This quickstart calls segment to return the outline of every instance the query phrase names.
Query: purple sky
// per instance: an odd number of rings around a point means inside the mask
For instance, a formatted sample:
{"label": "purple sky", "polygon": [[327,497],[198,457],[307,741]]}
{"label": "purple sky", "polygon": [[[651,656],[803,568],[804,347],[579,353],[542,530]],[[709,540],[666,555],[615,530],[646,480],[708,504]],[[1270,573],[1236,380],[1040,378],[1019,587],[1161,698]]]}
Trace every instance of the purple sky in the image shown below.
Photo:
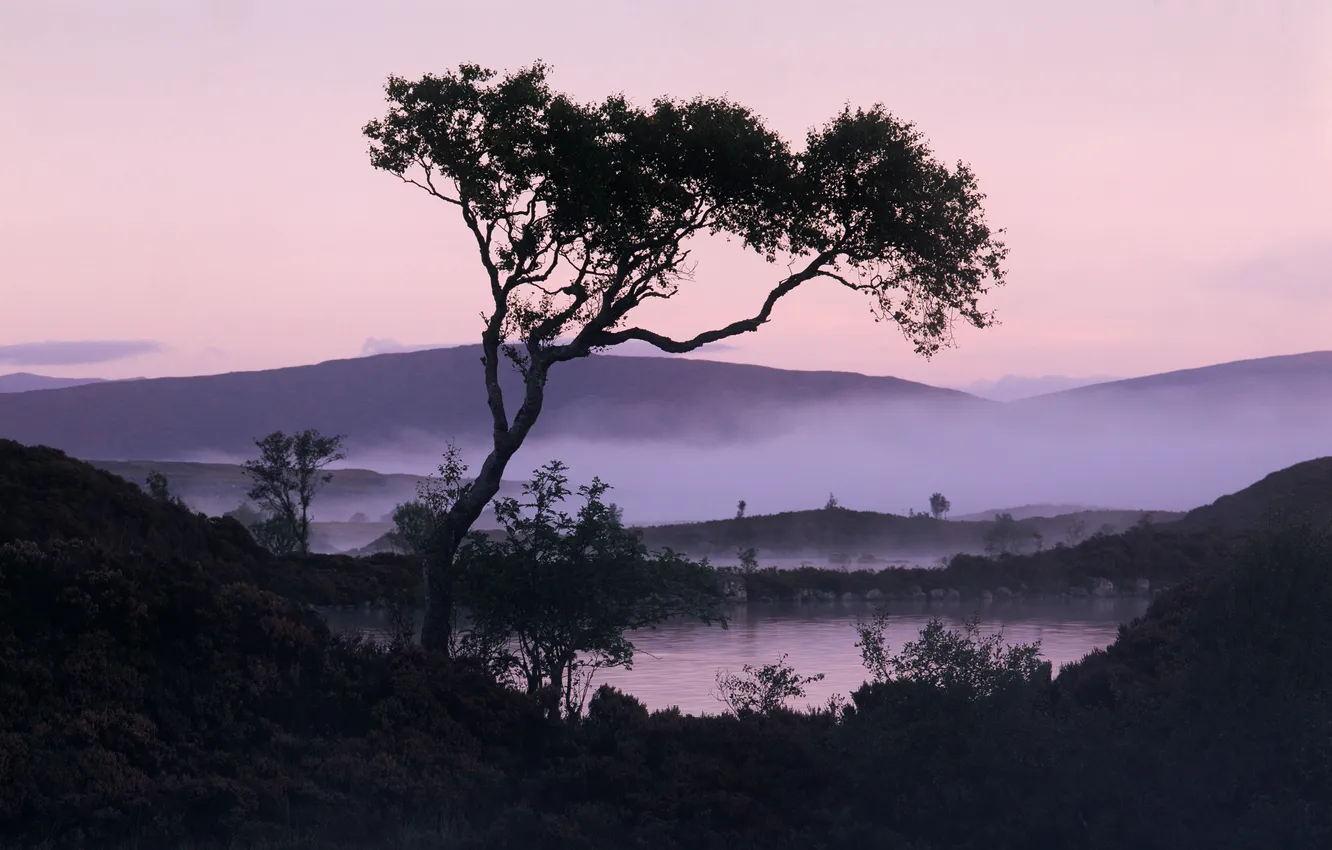
{"label": "purple sky", "polygon": [[[369,337],[409,344],[476,341],[486,292],[452,211],[369,167],[360,126],[381,112],[384,77],[445,70],[467,60],[504,70],[542,57],[555,67],[554,85],[589,100],[619,90],[632,96],[726,94],[754,108],[790,138],[831,117],[844,104],[882,103],[920,126],[942,158],[970,161],[989,195],[990,221],[1009,230],[1010,284],[991,299],[1004,325],[959,336],[960,348],[923,362],[852,293],[812,287],[785,300],[768,328],[706,356],[796,368],[846,369],[954,385],[1006,375],[1134,375],[1257,356],[1332,347],[1332,5],[1318,0],[1054,2],[486,3],[10,0],[0,7],[0,345],[25,354],[0,370],[117,377],[267,368],[358,355]],[[665,331],[683,333],[752,313],[773,271],[723,245],[705,246],[694,288],[651,317]],[[66,344],[43,365],[40,342],[99,341],[82,364]]]}

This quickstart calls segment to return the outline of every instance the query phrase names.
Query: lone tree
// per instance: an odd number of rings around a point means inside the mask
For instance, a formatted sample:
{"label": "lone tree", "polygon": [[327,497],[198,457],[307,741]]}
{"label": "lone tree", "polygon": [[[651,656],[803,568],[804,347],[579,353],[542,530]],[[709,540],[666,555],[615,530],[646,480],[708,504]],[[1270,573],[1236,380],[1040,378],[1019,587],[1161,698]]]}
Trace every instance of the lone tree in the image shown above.
{"label": "lone tree", "polygon": [[261,542],[283,555],[292,550],[308,555],[310,536],[310,506],[319,489],[332,479],[332,473],[325,471],[329,464],[344,459],[342,436],[324,436],[316,430],[309,429],[289,436],[278,430],[254,443],[260,450],[260,457],[245,462],[244,469],[253,484],[247,495],[267,511],[268,518],[256,528]]}
{"label": "lone tree", "polygon": [[[414,81],[390,76],[386,86],[388,112],[365,126],[372,164],[455,209],[473,241],[491,299],[481,336],[486,396],[493,423],[493,445],[476,474],[438,523],[441,543],[433,568],[446,571],[461,542],[498,490],[502,474],[540,415],[551,367],[628,341],[646,342],[667,353],[680,353],[763,327],[780,299],[809,282],[831,283],[867,295],[875,319],[896,324],[923,357],[951,344],[955,321],[984,329],[995,321],[978,303],[989,287],[1003,283],[1005,247],[985,221],[981,194],[969,166],[949,166],[934,157],[921,133],[880,106],[844,111],[807,135],[802,149],[791,146],[746,108],[721,98],[659,99],[643,108],[616,94],[596,103],[581,103],[550,88],[544,63],[501,76],[474,64]],[[669,299],[692,280],[691,239],[703,235],[726,236],[774,264],[769,291],[753,315],[676,339],[632,323],[638,307]],[[446,649],[449,614],[431,599],[421,637],[428,647]],[[515,410],[500,388],[501,357],[507,357],[521,373],[524,390]]]}
{"label": "lone tree", "polygon": [[930,496],[929,502],[931,515],[936,519],[941,519],[947,516],[951,508],[951,502],[940,492],[936,492]]}

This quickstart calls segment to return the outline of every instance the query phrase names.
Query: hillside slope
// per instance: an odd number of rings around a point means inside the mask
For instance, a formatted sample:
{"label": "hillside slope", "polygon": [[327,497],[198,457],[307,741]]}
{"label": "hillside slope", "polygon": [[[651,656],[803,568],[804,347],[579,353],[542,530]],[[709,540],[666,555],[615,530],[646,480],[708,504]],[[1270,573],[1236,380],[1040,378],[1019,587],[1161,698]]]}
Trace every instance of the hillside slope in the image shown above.
{"label": "hillside slope", "polygon": [[[149,472],[156,470],[166,475],[172,493],[183,499],[195,510],[217,515],[230,511],[246,500],[251,482],[240,465],[234,464],[163,461],[112,461],[90,460],[90,464],[141,486]],[[316,518],[322,521],[337,522],[346,521],[355,513],[364,513],[369,521],[379,521],[398,504],[417,498],[418,486],[427,479],[423,476],[404,474],[384,474],[369,469],[332,469],[333,478],[319,493],[313,508]],[[518,486],[506,481],[501,486],[501,495],[517,495]]]}
{"label": "hillside slope", "polygon": [[[388,444],[428,436],[432,448],[444,437],[463,442],[488,439],[490,431],[478,345],[332,361],[310,366],[208,376],[101,383],[42,393],[17,393],[0,396],[0,437],[53,446],[77,456],[117,460],[130,458],[185,459],[205,452],[249,454],[253,440],[275,429],[294,430],[311,427],[348,436],[351,447]],[[993,404],[963,393],[893,378],[834,372],[805,372],[683,358],[596,356],[562,365],[552,373],[537,436],[625,439],[662,438],[725,439],[778,427],[778,414],[861,399],[915,401],[986,407]],[[507,368],[502,381],[511,400],[517,398],[519,378]]]}
{"label": "hillside slope", "polygon": [[0,375],[0,393],[13,393],[52,389],[59,389],[104,382],[106,379],[94,378],[59,378],[21,372]]}
{"label": "hillside slope", "polygon": [[1241,399],[1254,403],[1259,401],[1316,404],[1332,401],[1332,351],[1318,351],[1237,361],[1100,383],[1037,396],[1013,402],[1012,407],[1020,409],[1036,409],[1107,402],[1139,402],[1155,398],[1170,398],[1196,405],[1225,405]]}
{"label": "hillside slope", "polygon": [[1332,523],[1332,457],[1324,457],[1304,462],[1272,473],[1259,481],[1237,492],[1223,496],[1211,504],[1191,510],[1176,524],[1180,527],[1194,529],[1220,527],[1233,531],[1247,531],[1267,523],[1311,521],[1316,524]]}

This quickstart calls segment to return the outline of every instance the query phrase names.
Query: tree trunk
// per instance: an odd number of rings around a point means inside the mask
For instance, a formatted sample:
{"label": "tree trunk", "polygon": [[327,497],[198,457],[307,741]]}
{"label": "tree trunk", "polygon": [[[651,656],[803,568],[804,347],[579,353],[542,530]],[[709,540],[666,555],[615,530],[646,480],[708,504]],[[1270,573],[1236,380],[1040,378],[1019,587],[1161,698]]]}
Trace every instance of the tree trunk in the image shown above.
{"label": "tree trunk", "polygon": [[[549,363],[534,359],[525,380],[524,399],[510,426],[498,428],[503,407],[496,370],[487,362],[487,389],[497,419],[492,448],[472,482],[465,488],[449,511],[427,569],[426,591],[427,603],[422,632],[422,644],[426,649],[447,654],[451,647],[456,599],[456,560],[458,552],[470,530],[499,490],[506,466],[520,447],[539,415],[544,401],[544,391]],[[497,348],[487,343],[486,360],[499,357]]]}
{"label": "tree trunk", "polygon": [[426,601],[426,606],[421,635],[422,644],[426,649],[441,652],[447,655],[451,650],[451,640],[454,628],[455,590],[456,584],[455,565],[458,546],[454,541],[453,534],[442,534],[423,564],[423,579]]}

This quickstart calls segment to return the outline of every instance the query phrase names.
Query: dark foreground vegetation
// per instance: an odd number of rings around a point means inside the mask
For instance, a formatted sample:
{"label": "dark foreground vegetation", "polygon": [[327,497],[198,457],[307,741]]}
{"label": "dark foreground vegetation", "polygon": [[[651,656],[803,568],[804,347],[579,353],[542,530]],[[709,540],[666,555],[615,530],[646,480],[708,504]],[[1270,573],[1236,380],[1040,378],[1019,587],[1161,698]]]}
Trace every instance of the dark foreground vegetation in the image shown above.
{"label": "dark foreground vegetation", "polygon": [[[53,452],[6,444],[0,484],[0,847],[410,847],[747,848],[1324,847],[1332,840],[1332,586],[1332,538],[1307,526],[1258,532],[1233,545],[1193,551],[1189,574],[1106,649],[1052,676],[1022,650],[1003,658],[963,635],[928,634],[910,659],[865,649],[868,685],[820,711],[796,714],[766,699],[735,715],[697,717],[645,709],[633,697],[603,687],[576,718],[563,717],[475,666],[406,644],[382,649],[333,635],[307,607],[263,588],[280,562],[261,557],[234,528],[162,503]],[[1178,557],[1141,539],[1134,558]]]}

